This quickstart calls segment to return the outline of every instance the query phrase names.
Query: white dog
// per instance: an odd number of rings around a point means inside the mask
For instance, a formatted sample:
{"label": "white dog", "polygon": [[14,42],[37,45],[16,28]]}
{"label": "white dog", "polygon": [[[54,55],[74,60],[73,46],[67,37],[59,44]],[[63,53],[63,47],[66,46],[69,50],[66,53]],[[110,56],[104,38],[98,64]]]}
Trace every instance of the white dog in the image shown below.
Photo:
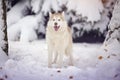
{"label": "white dog", "polygon": [[64,12],[61,13],[53,13],[55,14],[49,13],[49,17],[50,16],[47,26],[46,39],[48,46],[48,67],[52,67],[52,63],[57,63],[59,68],[62,67],[64,53],[65,54],[69,57],[69,64],[72,65],[73,65],[73,61],[72,48],[72,36],[70,28],[68,26],[64,16]]}

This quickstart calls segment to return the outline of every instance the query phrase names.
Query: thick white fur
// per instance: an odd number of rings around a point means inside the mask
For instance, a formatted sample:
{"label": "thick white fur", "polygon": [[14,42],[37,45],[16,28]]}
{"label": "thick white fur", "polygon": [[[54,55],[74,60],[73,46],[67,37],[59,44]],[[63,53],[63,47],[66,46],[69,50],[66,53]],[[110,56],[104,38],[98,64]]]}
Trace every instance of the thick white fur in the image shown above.
{"label": "thick white fur", "polygon": [[[64,53],[65,54],[69,57],[69,64],[72,65],[73,65],[73,61],[72,48],[72,36],[71,31],[67,24],[67,23],[64,18],[64,13],[56,13],[54,14],[50,14],[50,18],[47,25],[46,34],[46,39],[48,47],[48,67],[52,67],[52,63],[57,63],[57,67],[60,68],[62,67]],[[54,27],[54,22],[57,22],[60,27],[57,32],[56,30],[55,32],[53,25]],[[60,19],[60,21],[57,20]],[[55,19],[54,21],[52,20]]]}

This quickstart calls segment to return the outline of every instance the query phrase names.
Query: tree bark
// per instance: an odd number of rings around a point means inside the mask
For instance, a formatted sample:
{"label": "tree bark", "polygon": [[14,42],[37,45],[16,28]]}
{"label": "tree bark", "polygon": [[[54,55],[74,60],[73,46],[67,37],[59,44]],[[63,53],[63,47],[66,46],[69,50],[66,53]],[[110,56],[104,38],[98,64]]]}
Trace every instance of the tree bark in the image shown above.
{"label": "tree bark", "polygon": [[1,17],[1,23],[0,23],[2,27],[1,29],[3,33],[3,35],[1,33],[0,35],[3,36],[3,37],[4,43],[2,47],[1,46],[2,50],[6,53],[7,56],[8,54],[8,42],[7,33],[7,29],[6,16],[6,2],[5,4],[6,0],[1,0],[1,5],[0,3],[1,7],[0,11]]}

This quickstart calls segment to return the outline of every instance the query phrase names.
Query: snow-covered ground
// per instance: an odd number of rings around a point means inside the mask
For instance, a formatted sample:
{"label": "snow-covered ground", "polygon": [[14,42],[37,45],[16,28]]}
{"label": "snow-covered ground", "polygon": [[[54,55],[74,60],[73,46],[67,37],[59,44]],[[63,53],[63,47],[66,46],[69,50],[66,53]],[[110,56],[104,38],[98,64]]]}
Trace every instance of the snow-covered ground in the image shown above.
{"label": "snow-covered ground", "polygon": [[[105,54],[105,53],[107,50],[105,48],[105,51],[100,51],[102,50],[101,47],[102,44],[97,44],[79,43],[74,43],[73,48],[74,62],[74,66],[69,66],[67,57],[64,58],[64,65],[61,69],[57,68],[56,69],[54,64],[53,67],[54,68],[48,68],[47,65],[47,55],[48,57],[47,50],[47,45],[45,41],[46,40],[38,40],[40,41],[35,41],[30,43],[12,42],[10,40],[9,45],[9,57],[8,61],[6,61],[5,65],[1,68],[0,69],[0,79],[4,78],[6,80],[120,80],[120,63],[119,65],[120,59],[120,55],[114,54],[113,54],[111,50],[111,55],[107,56],[108,54],[109,53]],[[119,46],[118,47],[119,49]]]}

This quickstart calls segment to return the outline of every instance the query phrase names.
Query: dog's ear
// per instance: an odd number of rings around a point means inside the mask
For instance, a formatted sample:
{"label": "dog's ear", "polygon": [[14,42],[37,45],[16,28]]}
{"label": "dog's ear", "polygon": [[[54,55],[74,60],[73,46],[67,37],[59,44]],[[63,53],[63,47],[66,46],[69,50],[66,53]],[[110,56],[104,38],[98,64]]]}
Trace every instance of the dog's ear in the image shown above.
{"label": "dog's ear", "polygon": [[51,11],[50,13],[49,11],[49,18],[52,14]]}

